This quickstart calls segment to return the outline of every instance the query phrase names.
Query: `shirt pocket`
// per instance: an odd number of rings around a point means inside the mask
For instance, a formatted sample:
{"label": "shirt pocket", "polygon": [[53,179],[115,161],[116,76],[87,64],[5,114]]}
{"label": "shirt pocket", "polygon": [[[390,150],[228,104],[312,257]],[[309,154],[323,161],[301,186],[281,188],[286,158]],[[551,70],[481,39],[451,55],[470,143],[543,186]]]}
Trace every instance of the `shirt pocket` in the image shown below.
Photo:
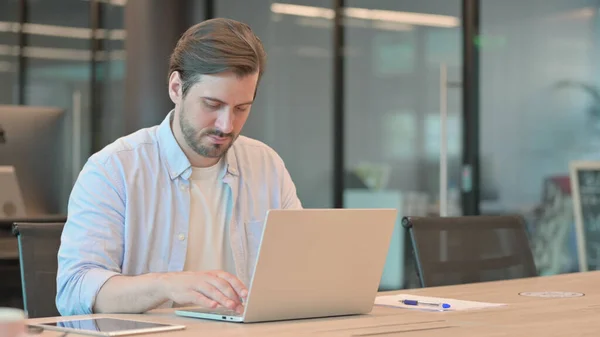
{"label": "shirt pocket", "polygon": [[253,273],[259,250],[259,248],[264,228],[264,220],[255,220],[251,221],[245,221],[244,223],[246,235],[247,245],[247,264],[250,278]]}

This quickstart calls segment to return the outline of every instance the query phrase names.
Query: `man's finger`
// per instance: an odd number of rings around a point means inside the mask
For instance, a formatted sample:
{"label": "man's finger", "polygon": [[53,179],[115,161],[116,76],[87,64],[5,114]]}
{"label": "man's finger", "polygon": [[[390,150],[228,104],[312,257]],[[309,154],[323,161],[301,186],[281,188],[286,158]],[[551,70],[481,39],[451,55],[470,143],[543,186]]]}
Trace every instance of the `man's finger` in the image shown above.
{"label": "man's finger", "polygon": [[191,292],[190,296],[189,297],[189,303],[180,303],[186,305],[188,304],[197,305],[202,307],[214,309],[218,306],[217,302],[207,297],[201,293],[197,292]]}
{"label": "man's finger", "polygon": [[239,296],[227,280],[216,276],[209,277],[206,281],[214,286],[221,292],[230,299],[234,301],[237,305],[241,304],[241,300]]}
{"label": "man's finger", "polygon": [[227,296],[217,287],[215,287],[209,279],[208,282],[201,282],[196,288],[199,292],[210,299],[215,301],[222,306],[230,309],[235,310],[239,303],[237,303],[233,300]]}
{"label": "man's finger", "polygon": [[246,298],[248,294],[248,290],[245,286],[238,278],[231,274],[223,271],[221,271],[216,273],[217,276],[225,280],[231,285],[238,295],[238,296],[242,298]]}

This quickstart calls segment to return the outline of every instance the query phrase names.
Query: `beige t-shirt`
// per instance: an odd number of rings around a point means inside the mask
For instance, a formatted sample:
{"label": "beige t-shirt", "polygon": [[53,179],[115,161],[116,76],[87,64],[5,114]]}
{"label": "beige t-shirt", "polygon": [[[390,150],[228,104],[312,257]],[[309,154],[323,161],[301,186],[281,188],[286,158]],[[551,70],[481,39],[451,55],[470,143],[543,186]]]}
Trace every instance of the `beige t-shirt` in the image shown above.
{"label": "beige t-shirt", "polygon": [[230,206],[231,193],[229,188],[222,180],[226,170],[224,161],[220,160],[215,166],[204,168],[192,167],[191,182],[191,204],[187,251],[184,267],[184,271],[199,271],[222,270],[236,275],[230,240]]}

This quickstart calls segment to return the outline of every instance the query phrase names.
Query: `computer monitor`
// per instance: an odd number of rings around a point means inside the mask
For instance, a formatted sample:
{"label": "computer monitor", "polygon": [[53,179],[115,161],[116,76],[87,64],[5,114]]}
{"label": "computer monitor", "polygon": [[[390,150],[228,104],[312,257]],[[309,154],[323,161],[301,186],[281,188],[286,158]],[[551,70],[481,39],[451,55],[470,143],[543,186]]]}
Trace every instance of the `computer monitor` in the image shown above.
{"label": "computer monitor", "polygon": [[24,200],[26,216],[37,216],[51,214],[66,214],[66,197],[68,193],[70,174],[70,166],[66,160],[67,148],[64,123],[65,111],[59,108],[24,106],[0,105],[0,166],[13,166]]}
{"label": "computer monitor", "polygon": [[0,166],[0,219],[5,218],[26,217],[25,207],[20,187],[16,175],[15,170],[13,166]]}

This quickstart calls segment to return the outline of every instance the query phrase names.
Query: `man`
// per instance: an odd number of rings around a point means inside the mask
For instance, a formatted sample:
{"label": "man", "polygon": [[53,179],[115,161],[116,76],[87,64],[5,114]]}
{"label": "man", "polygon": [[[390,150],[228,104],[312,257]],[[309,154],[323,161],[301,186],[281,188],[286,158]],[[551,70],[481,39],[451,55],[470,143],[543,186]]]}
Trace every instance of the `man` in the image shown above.
{"label": "man", "polygon": [[175,106],[159,126],[141,130],[116,141],[91,157],[78,177],[69,200],[68,215],[58,256],[57,307],[62,315],[98,313],[137,313],[164,306],[197,305],[212,308],[220,306],[241,312],[253,271],[262,230],[262,222],[268,209],[285,208],[302,208],[294,185],[280,157],[263,143],[239,135],[249,115],[266,59],[262,44],[247,25],[229,19],[213,19],[193,26],[181,37],[170,59],[168,93]]}

